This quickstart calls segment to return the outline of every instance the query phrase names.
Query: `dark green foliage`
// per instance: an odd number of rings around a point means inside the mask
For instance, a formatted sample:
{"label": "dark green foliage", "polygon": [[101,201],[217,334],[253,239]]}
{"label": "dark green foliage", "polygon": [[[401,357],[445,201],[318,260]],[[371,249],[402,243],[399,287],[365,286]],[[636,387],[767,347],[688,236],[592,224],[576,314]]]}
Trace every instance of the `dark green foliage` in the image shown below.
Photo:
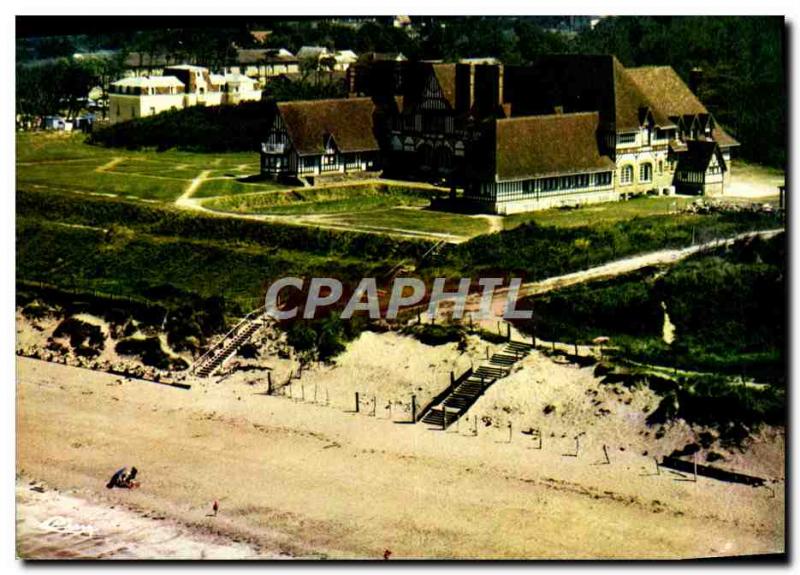
{"label": "dark green foliage", "polygon": [[476,332],[478,336],[485,341],[496,344],[500,344],[507,341],[506,335],[499,334],[489,330],[481,329]]}
{"label": "dark green foliage", "polygon": [[55,310],[45,303],[39,300],[35,300],[24,305],[21,312],[23,316],[29,319],[43,319],[49,316],[55,312]]}
{"label": "dark green foliage", "polygon": [[[532,299],[537,337],[573,342],[587,343],[597,336],[610,336],[613,344],[620,347],[625,357],[644,363],[672,366],[687,369],[753,376],[767,381],[780,382],[785,378],[783,351],[786,339],[785,300],[785,238],[782,234],[768,241],[757,239],[738,242],[731,247],[693,256],[669,269],[662,275],[646,270],[611,280],[574,286]],[[675,341],[670,346],[662,340],[663,314],[662,301],[675,328]],[[530,334],[533,330],[532,322],[520,322],[521,328]]]}
{"label": "dark green foliage", "polygon": [[574,50],[584,53],[611,53],[616,55],[625,66],[671,65],[685,81],[689,81],[689,72],[696,67],[702,68],[704,76],[697,94],[719,122],[741,141],[741,156],[753,161],[784,167],[786,158],[786,83],[784,75],[785,25],[783,17],[714,17],[615,17],[603,19],[595,29],[584,33],[577,40]]}
{"label": "dark green foliage", "polygon": [[265,88],[265,94],[271,101],[315,100],[337,98],[343,98],[347,96],[346,86],[343,80],[323,71],[316,71],[301,79],[291,79],[284,77],[279,77],[270,81]]}
{"label": "dark green foliage", "polygon": [[613,337],[619,334],[638,336],[655,336],[660,334],[663,313],[658,302],[652,297],[653,281],[647,281],[653,272],[649,270],[619,279],[578,285],[567,290],[560,290],[547,295],[526,301],[524,305],[532,305],[534,318],[520,323],[526,331],[533,332],[531,324],[535,323],[537,336],[547,340],[567,341],[581,343],[590,343],[595,337],[604,336]]}
{"label": "dark green foliage", "polygon": [[161,343],[158,337],[153,336],[142,339],[138,338],[127,338],[119,341],[115,348],[116,352],[122,355],[129,355],[138,356],[144,364],[150,366],[165,370],[169,369],[176,370],[186,369],[188,366],[185,361],[180,358],[173,358],[166,354],[162,348]]}
{"label": "dark green foliage", "polygon": [[70,345],[76,349],[86,344],[87,347],[102,350],[105,345],[105,337],[100,327],[80,320],[73,317],[68,317],[61,322],[56,328],[53,333],[53,337],[57,338],[66,337],[70,338]]}
{"label": "dark green foliage", "polygon": [[329,361],[345,350],[345,343],[359,336],[365,325],[365,321],[358,319],[343,320],[335,312],[326,317],[314,320],[296,319],[287,330],[287,342],[299,353],[309,359],[314,357],[321,361]]}
{"label": "dark green foliage", "polygon": [[308,322],[302,321],[296,321],[287,331],[287,343],[299,353],[308,353],[313,351],[316,345],[317,335],[315,331]]}
{"label": "dark green foliage", "polygon": [[272,120],[272,109],[267,102],[258,101],[229,106],[195,106],[180,110],[168,111],[152,116],[113,124],[93,132],[88,139],[90,143],[113,147],[122,147],[130,149],[153,148],[160,150],[175,148],[189,151],[206,152],[256,151],[261,140],[267,132]]}
{"label": "dark green foliage", "polygon": [[246,359],[254,359],[258,357],[258,346],[253,343],[249,342],[242,345],[237,351],[237,355]]}
{"label": "dark green foliage", "polygon": [[678,410],[677,415],[689,422],[725,429],[735,424],[753,428],[762,423],[777,425],[785,424],[785,394],[782,389],[774,386],[764,386],[759,388],[732,384],[722,377],[694,377],[690,382],[683,382],[677,393]]}
{"label": "dark green foliage", "polygon": [[402,333],[413,336],[424,344],[432,346],[436,346],[454,342],[460,342],[464,337],[464,330],[461,326],[449,324],[445,325],[431,324],[416,324],[402,329]]}
{"label": "dark green foliage", "polygon": [[343,327],[343,322],[337,315],[332,315],[321,321],[317,329],[318,336],[316,345],[317,347],[318,358],[323,361],[328,361],[340,353],[345,350],[345,331]]}
{"label": "dark green foliage", "polygon": [[477,237],[443,253],[443,261],[420,268],[420,272],[432,275],[445,271],[455,276],[464,274],[488,277],[521,277],[528,282],[565,274],[633,254],[691,245],[693,237],[698,241],[730,236],[736,233],[756,229],[778,227],[782,224],[774,215],[750,213],[718,213],[704,216],[686,215],[637,217],[629,220],[578,227],[546,227],[529,222],[507,231]]}

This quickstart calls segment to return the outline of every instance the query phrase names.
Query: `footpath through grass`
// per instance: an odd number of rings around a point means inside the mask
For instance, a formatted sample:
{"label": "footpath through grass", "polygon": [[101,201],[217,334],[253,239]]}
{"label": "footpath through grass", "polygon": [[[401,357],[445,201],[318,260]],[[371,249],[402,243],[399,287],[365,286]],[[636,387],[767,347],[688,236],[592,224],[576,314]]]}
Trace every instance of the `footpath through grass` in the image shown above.
{"label": "footpath through grass", "polygon": [[[208,169],[210,177],[229,177],[231,182],[228,186],[237,192],[253,190],[245,184],[239,184],[235,180],[258,174],[258,153],[235,153],[203,154],[170,150],[161,152],[150,150],[137,151],[105,148],[84,143],[85,135],[81,133],[21,133],[16,136],[17,149],[16,186],[32,186],[55,191],[100,194],[132,199],[166,202],[172,202],[183,193],[193,179]],[[213,187],[217,179],[204,184]]]}

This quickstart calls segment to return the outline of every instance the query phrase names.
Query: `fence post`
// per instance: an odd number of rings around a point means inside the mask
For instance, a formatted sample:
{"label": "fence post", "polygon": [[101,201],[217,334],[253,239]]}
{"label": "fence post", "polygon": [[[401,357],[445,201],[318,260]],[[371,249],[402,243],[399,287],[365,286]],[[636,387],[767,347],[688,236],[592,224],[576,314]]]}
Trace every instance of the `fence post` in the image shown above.
{"label": "fence post", "polygon": [[355,413],[359,413],[360,409],[359,394],[359,392],[355,392]]}
{"label": "fence post", "polygon": [[450,374],[450,389],[452,390],[455,386],[455,378],[454,373],[451,369]]}
{"label": "fence post", "polygon": [[416,423],[417,417],[416,395],[412,395],[411,398],[411,406],[412,418],[412,422]]}
{"label": "fence post", "polygon": [[578,346],[577,341],[574,345],[575,355],[577,358],[579,354],[578,351]]}
{"label": "fence post", "polygon": [[267,372],[267,395],[271,395],[272,391],[272,381],[271,372]]}
{"label": "fence post", "polygon": [[507,327],[506,334],[507,341],[511,341],[511,325],[508,323],[507,322],[506,327]]}

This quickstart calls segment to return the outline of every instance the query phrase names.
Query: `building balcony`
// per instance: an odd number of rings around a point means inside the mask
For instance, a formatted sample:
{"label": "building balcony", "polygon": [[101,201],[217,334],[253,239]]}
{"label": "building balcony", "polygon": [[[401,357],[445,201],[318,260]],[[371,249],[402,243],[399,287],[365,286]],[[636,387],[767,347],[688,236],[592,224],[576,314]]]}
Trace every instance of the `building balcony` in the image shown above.
{"label": "building balcony", "polygon": [[261,148],[262,153],[269,154],[281,154],[285,153],[286,149],[285,144],[280,144],[262,143]]}

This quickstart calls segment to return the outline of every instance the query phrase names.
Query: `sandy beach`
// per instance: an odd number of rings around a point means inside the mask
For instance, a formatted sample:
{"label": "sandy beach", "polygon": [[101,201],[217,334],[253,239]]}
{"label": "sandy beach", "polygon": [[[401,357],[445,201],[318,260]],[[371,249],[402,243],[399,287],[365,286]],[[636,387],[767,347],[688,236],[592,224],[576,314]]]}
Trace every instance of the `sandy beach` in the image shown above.
{"label": "sandy beach", "polygon": [[[649,440],[640,436],[626,444],[613,421],[625,421],[630,412],[616,410],[596,428],[583,429],[590,438],[574,457],[575,438],[566,433],[548,435],[540,450],[520,432],[481,426],[477,438],[466,425],[443,432],[336,407],[266,395],[255,386],[233,380],[197,382],[188,391],[29,358],[18,358],[17,414],[18,552],[22,557],[50,557],[73,553],[105,557],[162,556],[174,558],[233,557],[382,558],[388,549],[391,558],[688,558],[783,552],[784,548],[784,497],[781,465],[773,465],[769,488],[756,488],[699,477],[698,481],[655,466],[652,457],[640,453]],[[52,515],[107,533],[102,544],[83,543],[73,550],[73,534],[59,540],[49,531],[35,528]],[[135,490],[105,489],[107,478],[119,467],[135,465],[140,471],[141,487]],[[526,370],[549,369],[550,360],[534,353],[523,370],[509,378],[508,391]],[[764,438],[767,452],[782,457],[782,443],[772,435]],[[615,442],[611,464],[603,464],[599,444]],[[574,386],[590,389],[586,374],[574,379]],[[209,516],[213,500],[221,502],[218,517]],[[154,536],[144,540],[130,534],[144,531]],[[686,430],[676,430],[674,442],[679,444]],[[496,399],[486,393],[487,412]],[[572,429],[566,418],[558,430]],[[174,538],[174,546],[159,543]],[[110,511],[126,515],[109,518]]]}

